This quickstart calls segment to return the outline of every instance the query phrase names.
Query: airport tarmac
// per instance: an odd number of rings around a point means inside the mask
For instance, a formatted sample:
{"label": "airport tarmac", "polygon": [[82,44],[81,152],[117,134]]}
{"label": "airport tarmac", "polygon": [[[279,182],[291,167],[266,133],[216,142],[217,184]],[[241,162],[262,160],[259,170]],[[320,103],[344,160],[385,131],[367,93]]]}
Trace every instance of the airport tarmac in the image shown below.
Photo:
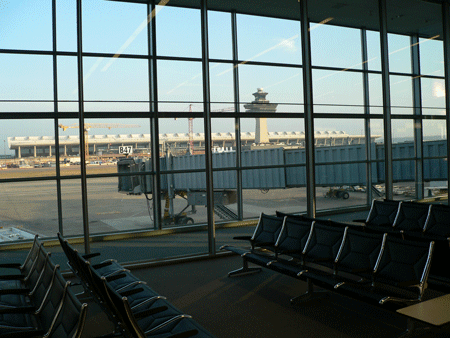
{"label": "airport tarmac", "polygon": [[[56,194],[56,182],[52,180],[12,182],[2,184],[2,196],[0,204],[0,227],[14,227],[32,233],[37,233],[42,236],[53,237],[59,230],[58,212]],[[100,177],[88,179],[88,209],[90,233],[95,234],[142,229],[152,230],[154,226],[152,218],[152,201],[148,204],[144,195],[129,195],[118,192],[118,177]],[[258,190],[243,190],[244,218],[257,218],[261,212],[272,213],[276,210],[281,210],[287,212],[300,212],[306,210],[306,188],[292,188],[288,189]],[[83,234],[80,179],[76,179],[64,179],[61,184],[62,198],[62,219],[65,236]],[[317,197],[316,202],[318,210],[359,205],[364,205],[366,201],[366,194],[361,192],[350,192],[350,197],[346,200],[334,198],[325,198],[324,195],[328,188],[318,187],[316,193]],[[192,218],[196,224],[207,223],[206,206],[196,206],[196,214],[187,215]],[[177,196],[174,200],[174,213],[180,212],[188,203],[183,199]],[[26,170],[21,173],[26,176],[37,169],[11,169],[15,170]],[[226,205],[232,212],[237,213],[237,204]],[[225,221],[216,216],[216,222]],[[163,211],[165,202],[161,199],[161,204]],[[3,173],[10,170],[4,170],[0,174],[3,178]],[[191,210],[190,206],[186,211]]]}

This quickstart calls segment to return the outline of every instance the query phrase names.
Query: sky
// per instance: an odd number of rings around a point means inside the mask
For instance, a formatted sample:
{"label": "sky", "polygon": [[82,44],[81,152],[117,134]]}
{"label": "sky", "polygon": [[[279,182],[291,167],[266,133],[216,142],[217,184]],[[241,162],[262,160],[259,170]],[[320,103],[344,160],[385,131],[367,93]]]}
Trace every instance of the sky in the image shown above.
{"label": "sky", "polygon": [[[278,104],[278,111],[303,112],[302,68],[249,65],[248,61],[273,62],[298,65],[302,63],[299,22],[237,14],[238,58],[243,61],[239,66],[239,94],[241,103],[251,102],[258,87],[268,92],[267,99]],[[146,5],[97,0],[83,0],[83,51],[88,52],[100,52],[116,54],[147,54],[147,20]],[[85,100],[145,101],[149,99],[147,60],[87,57],[83,60]],[[0,48],[40,50],[52,50],[51,0],[0,0]],[[52,57],[47,55],[0,54],[0,74],[0,100],[53,100]],[[157,29],[157,53],[162,56],[175,57],[201,58],[200,10],[170,7],[170,0],[166,6],[158,6],[155,13]],[[202,111],[202,71],[200,62],[159,60],[158,65],[158,93],[161,111]],[[312,64],[316,66],[362,69],[360,42],[360,31],[353,29],[333,26],[333,18],[323,18],[324,22],[311,24]],[[313,74],[315,112],[336,112],[363,113],[362,77],[359,72],[315,70]],[[229,13],[209,12],[209,54],[212,59],[230,60],[232,56],[231,19]],[[233,65],[211,62],[210,69],[212,111],[233,107]],[[74,0],[57,0],[57,50],[76,52],[76,8]],[[52,120],[36,121],[2,120],[0,140],[15,136],[50,136],[54,134]],[[58,56],[58,94],[60,100],[77,100],[77,61],[75,56]],[[439,37],[420,40],[421,71],[425,75],[443,76],[443,50]],[[408,37],[389,34],[390,71],[411,74],[410,59],[410,41]],[[391,100],[393,106],[410,107],[393,109],[393,113],[412,114],[412,89],[411,77],[391,76]],[[444,81],[437,79],[422,79],[424,113],[442,115],[445,105],[443,93]],[[327,119],[315,121],[316,130],[342,130],[350,134],[361,134],[365,127],[362,120]],[[90,122],[138,124],[139,128],[92,129],[93,134],[149,133],[149,124],[147,120],[116,119],[86,121]],[[85,103],[85,110],[115,111],[148,110],[148,104],[135,102],[129,103],[116,102],[112,103]],[[13,103],[0,101],[0,111],[53,111],[53,102],[27,102]],[[381,70],[380,61],[379,33],[368,32],[369,70]],[[270,119],[268,125],[269,131],[304,131],[302,119]],[[382,106],[381,75],[372,73],[369,78],[370,105]],[[187,119],[163,119],[160,125],[161,133],[189,132]],[[234,132],[234,119],[215,119],[212,123],[213,132]],[[412,121],[397,120],[394,127],[397,137],[412,136]],[[442,134],[443,123],[439,121],[426,121],[424,128],[426,134]],[[78,111],[77,102],[63,102],[59,104],[59,111]],[[254,131],[255,119],[241,119],[242,131]],[[371,123],[372,134],[383,134],[382,125],[378,119]],[[194,132],[203,132],[203,120],[194,119]],[[61,131],[61,135],[77,134],[78,130],[74,128]],[[61,120],[64,125],[76,124],[77,120]],[[379,113],[381,109],[373,107],[373,111]]]}

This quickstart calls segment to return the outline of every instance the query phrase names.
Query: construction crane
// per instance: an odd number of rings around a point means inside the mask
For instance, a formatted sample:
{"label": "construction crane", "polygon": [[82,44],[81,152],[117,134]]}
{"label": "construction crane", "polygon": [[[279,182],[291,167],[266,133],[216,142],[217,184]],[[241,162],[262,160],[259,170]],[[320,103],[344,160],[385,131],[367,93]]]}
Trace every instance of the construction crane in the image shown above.
{"label": "construction crane", "polygon": [[[88,160],[89,156],[88,132],[91,128],[105,128],[111,130],[109,129],[116,128],[137,128],[141,126],[134,124],[124,124],[114,123],[110,124],[104,123],[85,123],[84,125],[85,147],[85,152],[86,160]],[[75,124],[68,126],[61,124],[57,125],[64,131],[68,129],[78,129],[79,125]]]}
{"label": "construction crane", "polygon": [[[188,119],[188,127],[189,145],[189,154],[192,155],[194,154],[194,150],[193,133],[193,119],[194,118],[190,117]],[[189,107],[189,112],[192,113],[192,104],[190,104]]]}
{"label": "construction crane", "polygon": [[[189,147],[188,152],[191,156],[192,155],[194,154],[194,150],[193,131],[193,122],[194,118],[193,117],[189,117],[188,120],[188,125]],[[210,112],[216,112],[235,111],[235,108],[233,107],[228,107],[221,109],[213,110]],[[189,112],[192,113],[192,109],[193,105],[191,103],[189,106]]]}

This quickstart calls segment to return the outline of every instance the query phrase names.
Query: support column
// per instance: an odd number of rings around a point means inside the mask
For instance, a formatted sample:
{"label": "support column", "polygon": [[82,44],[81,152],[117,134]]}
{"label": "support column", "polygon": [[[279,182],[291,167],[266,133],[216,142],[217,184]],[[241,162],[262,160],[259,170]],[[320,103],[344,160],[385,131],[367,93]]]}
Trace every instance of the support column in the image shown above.
{"label": "support column", "polygon": [[392,139],[391,107],[390,92],[389,67],[388,37],[387,36],[387,11],[386,0],[379,0],[380,39],[381,55],[382,79],[383,105],[384,140],[385,154],[384,160],[385,162],[385,190],[387,199],[393,199],[393,170]]}
{"label": "support column", "polygon": [[[241,171],[242,163],[241,153],[242,149],[241,130],[240,118],[236,117],[235,120],[235,139],[236,155],[237,179],[236,183],[237,195],[237,211],[238,219],[241,220],[243,219],[243,203],[242,180],[242,169]],[[236,12],[234,11],[231,16],[233,59],[234,64],[233,70],[234,92],[234,104],[235,112],[240,113],[239,79],[238,54],[237,29],[237,21]]]}
{"label": "support column", "polygon": [[[448,93],[450,93],[450,4],[445,1],[442,4],[443,33],[444,60],[445,89],[445,93],[447,93],[445,96],[446,112],[446,125],[447,133],[446,131],[447,147],[447,159],[450,158],[450,137],[449,139],[450,131],[450,96]],[[447,167],[447,185],[450,177],[450,164]]]}
{"label": "support column", "polygon": [[423,131],[422,110],[421,89],[420,70],[419,35],[415,35],[411,37],[411,49],[412,65],[413,77],[412,81],[414,113],[415,118],[414,121],[414,140],[415,162],[415,183],[416,199],[424,199],[424,187],[423,164]]}
{"label": "support column", "polygon": [[86,143],[86,138],[84,118],[84,90],[83,71],[82,24],[82,0],[77,0],[77,54],[78,76],[78,102],[79,114],[78,118],[79,122],[80,156],[81,164],[80,168],[81,170],[81,187],[82,209],[83,223],[84,249],[86,254],[90,253],[89,232],[89,224],[87,194],[86,160],[86,156],[89,150],[85,149]]}
{"label": "support column", "polygon": [[366,191],[367,195],[367,204],[370,205],[372,198],[372,165],[371,161],[372,157],[372,144],[371,140],[370,119],[369,83],[368,67],[367,33],[366,29],[362,29],[361,32],[362,59],[363,63],[363,82],[364,104],[364,113],[368,118],[364,120],[365,138],[366,164],[367,187]]}
{"label": "support column", "polygon": [[313,89],[312,80],[311,57],[311,49],[309,24],[307,4],[307,0],[300,0],[301,33],[303,68],[303,82],[304,104],[305,128],[305,142],[306,164],[306,182],[307,204],[307,215],[310,217],[315,217],[316,210],[315,197],[315,182],[314,129],[313,106]]}
{"label": "support column", "polygon": [[[147,26],[148,42],[148,52],[150,56],[149,61],[149,87],[150,109],[150,113],[153,113],[153,118],[150,118],[151,138],[151,143],[150,143],[152,167],[154,174],[152,177],[152,202],[153,208],[154,230],[162,229],[161,214],[161,200],[160,196],[161,192],[160,167],[159,126],[158,114],[159,110],[158,103],[157,73],[156,46],[156,18],[154,14],[156,10],[155,2],[153,1],[147,6],[147,19],[149,23]],[[162,152],[165,152],[165,146],[163,145]]]}
{"label": "support column", "polygon": [[18,146],[17,151],[17,155],[18,153],[17,157],[20,158],[21,158],[21,146]]}
{"label": "support column", "polygon": [[33,146],[34,157],[36,158],[37,156],[37,146]]}
{"label": "support column", "polygon": [[201,27],[202,49],[202,73],[203,95],[204,128],[205,138],[205,160],[206,178],[207,210],[209,255],[215,255],[216,251],[215,244],[215,231],[214,208],[214,194],[213,183],[211,137],[212,128],[211,127],[210,91],[209,51],[208,42],[208,23],[207,0],[201,0]]}

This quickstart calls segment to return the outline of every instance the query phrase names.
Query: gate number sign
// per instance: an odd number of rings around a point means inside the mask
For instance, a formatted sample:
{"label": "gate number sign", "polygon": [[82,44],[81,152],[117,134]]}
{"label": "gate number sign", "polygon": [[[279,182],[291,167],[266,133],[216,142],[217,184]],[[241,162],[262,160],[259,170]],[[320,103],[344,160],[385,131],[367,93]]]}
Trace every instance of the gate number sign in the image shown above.
{"label": "gate number sign", "polygon": [[132,146],[119,146],[119,154],[123,154],[127,155],[132,154],[133,150]]}

